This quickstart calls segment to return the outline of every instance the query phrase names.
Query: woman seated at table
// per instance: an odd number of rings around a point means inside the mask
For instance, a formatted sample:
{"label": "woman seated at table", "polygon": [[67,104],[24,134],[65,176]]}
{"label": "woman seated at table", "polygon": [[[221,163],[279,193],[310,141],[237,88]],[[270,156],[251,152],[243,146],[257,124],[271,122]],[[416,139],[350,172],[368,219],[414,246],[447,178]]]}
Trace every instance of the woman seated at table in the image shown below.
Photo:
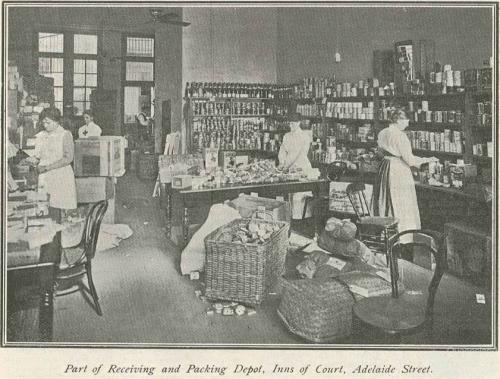
{"label": "woman seated at table", "polygon": [[75,179],[73,170],[71,164],[73,160],[74,150],[74,146],[72,134],[61,126],[61,112],[54,107],[44,109],[40,115],[41,122],[45,130],[37,134],[35,144],[35,150],[34,157],[29,158],[30,162],[37,166],[39,189],[45,190],[49,195],[49,215],[57,222],[61,222],[61,210],[72,209],[77,208]]}
{"label": "woman seated at table", "polygon": [[[308,173],[312,168],[311,164],[308,158],[308,153],[311,142],[310,134],[301,129],[301,115],[297,113],[291,113],[288,118],[290,125],[290,132],[286,133],[283,138],[283,142],[280,148],[278,157],[279,163],[279,167],[284,170],[288,170],[293,167],[300,168],[304,172]],[[302,219],[305,202],[305,197],[312,196],[312,192],[302,192],[293,194],[292,203],[292,219]],[[308,215],[306,212],[306,218]]]}

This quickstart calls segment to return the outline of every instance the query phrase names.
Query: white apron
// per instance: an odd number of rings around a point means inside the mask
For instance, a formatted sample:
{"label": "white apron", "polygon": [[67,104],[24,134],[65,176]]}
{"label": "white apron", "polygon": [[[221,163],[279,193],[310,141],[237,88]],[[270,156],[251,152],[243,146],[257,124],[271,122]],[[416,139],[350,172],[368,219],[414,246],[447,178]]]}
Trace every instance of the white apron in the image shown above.
{"label": "white apron", "polygon": [[[415,186],[410,167],[399,157],[392,157],[386,156],[381,165],[376,183],[373,190],[373,198],[372,202],[373,212],[374,216],[386,216],[398,218],[398,232],[414,229],[421,229],[421,224]],[[401,238],[402,242],[409,242],[413,239],[408,235]]]}
{"label": "white apron", "polygon": [[[282,147],[287,154],[281,154],[280,164],[288,166],[291,163],[295,166],[301,168],[303,172],[307,172],[311,170],[312,167],[307,155],[309,150],[310,143],[310,139],[308,134],[300,130],[301,131],[290,132],[284,135]],[[312,192],[302,192],[294,193],[292,197],[291,207],[293,219],[302,219],[306,198],[312,196]],[[311,217],[312,213],[309,207],[306,211],[305,217]],[[287,162],[292,159],[296,159],[294,162]],[[281,157],[285,161],[281,162]]]}
{"label": "white apron", "polygon": [[[49,195],[49,203],[50,207],[61,209],[75,209],[77,205],[75,180],[72,166],[68,165],[63,167],[48,171],[39,175],[39,187],[43,187]],[[44,131],[37,135],[36,145],[37,154],[40,159],[39,165],[43,166],[51,164],[63,158],[63,139],[65,134],[71,132],[59,127],[51,133]]]}

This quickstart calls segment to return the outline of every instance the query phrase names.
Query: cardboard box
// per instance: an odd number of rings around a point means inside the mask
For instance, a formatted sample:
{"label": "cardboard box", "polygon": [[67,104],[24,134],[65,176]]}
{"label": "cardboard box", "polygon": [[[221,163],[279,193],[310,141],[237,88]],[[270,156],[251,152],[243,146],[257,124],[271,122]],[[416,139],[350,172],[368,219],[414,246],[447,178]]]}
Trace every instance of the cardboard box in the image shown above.
{"label": "cardboard box", "polygon": [[235,167],[236,163],[235,161],[236,155],[236,151],[221,151],[219,154],[219,158],[220,164],[223,169],[226,169],[230,167]]}
{"label": "cardboard box", "polygon": [[257,214],[257,216],[266,219],[268,219],[267,215],[272,215],[273,220],[289,222],[291,221],[291,215],[290,206],[288,202],[267,198],[248,195],[244,194],[240,194],[237,198],[231,201],[232,205],[237,209],[242,217],[249,218],[253,216],[255,212],[259,210],[262,207],[265,211],[265,215],[261,215]]}
{"label": "cardboard box", "polygon": [[113,176],[122,176],[125,172],[125,156],[124,152],[125,146],[125,138],[118,136],[104,136],[102,137],[95,137],[83,139],[78,139],[75,143],[74,168],[75,172],[75,176],[80,177]]}
{"label": "cardboard box", "polygon": [[191,187],[192,183],[192,177],[189,175],[178,175],[173,177],[172,184],[172,188],[179,189],[183,189],[189,187]]}
{"label": "cardboard box", "polygon": [[199,175],[204,168],[204,162],[201,154],[186,154],[182,155],[160,155],[158,160],[160,183],[171,183],[173,177],[177,175],[192,175],[194,176]]}
{"label": "cardboard box", "polygon": [[114,179],[110,177],[83,177],[81,178],[75,178],[76,183],[77,201],[79,203],[92,203],[113,198],[115,193],[115,188]]}

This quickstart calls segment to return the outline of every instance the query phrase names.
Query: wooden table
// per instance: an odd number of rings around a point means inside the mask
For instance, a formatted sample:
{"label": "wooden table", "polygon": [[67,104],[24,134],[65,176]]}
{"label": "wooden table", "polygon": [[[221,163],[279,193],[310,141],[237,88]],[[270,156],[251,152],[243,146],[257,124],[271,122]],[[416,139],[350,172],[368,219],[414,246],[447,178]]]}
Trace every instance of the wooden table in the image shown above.
{"label": "wooden table", "polygon": [[175,196],[180,202],[183,212],[182,226],[184,243],[188,242],[189,210],[202,205],[211,205],[235,198],[241,193],[256,193],[261,197],[267,197],[286,196],[290,197],[292,193],[311,191],[315,197],[328,193],[329,181],[325,179],[318,180],[286,182],[227,186],[223,186],[215,188],[186,189],[180,190],[172,189],[170,184],[162,184],[161,189],[161,205],[165,208],[166,216],[166,223],[167,235],[170,237],[172,225],[172,197]]}
{"label": "wooden table", "polygon": [[[40,256],[38,262],[27,264],[21,264],[7,267],[7,342],[18,342],[31,340],[47,342],[52,340],[53,332],[53,309],[54,287],[58,268],[61,258],[60,232],[58,232],[50,243],[41,246]],[[38,336],[33,336],[25,337],[26,330],[20,330],[20,326],[16,324],[16,318],[19,312],[34,308],[38,308]]]}

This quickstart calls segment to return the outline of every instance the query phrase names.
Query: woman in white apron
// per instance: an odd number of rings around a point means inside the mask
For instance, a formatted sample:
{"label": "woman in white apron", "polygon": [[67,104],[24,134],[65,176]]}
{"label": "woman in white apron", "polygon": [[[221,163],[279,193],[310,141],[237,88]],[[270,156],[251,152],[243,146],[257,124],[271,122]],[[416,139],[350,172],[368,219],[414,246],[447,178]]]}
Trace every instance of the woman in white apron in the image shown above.
{"label": "woman in white apron", "polygon": [[[423,164],[439,160],[435,157],[427,158],[418,157],[413,155],[410,141],[404,131],[410,123],[404,108],[399,107],[392,110],[390,116],[391,124],[378,134],[378,148],[383,157],[373,190],[372,208],[374,216],[386,216],[398,218],[398,232],[421,228],[419,211],[414,181],[410,167],[419,167]],[[412,236],[404,236],[408,240]]]}
{"label": "woman in white apron", "polygon": [[77,208],[76,190],[74,173],[71,164],[73,160],[74,148],[73,139],[71,133],[60,125],[61,119],[61,112],[56,108],[45,108],[40,115],[40,118],[45,130],[37,134],[35,145],[35,155],[39,177],[39,188],[45,190],[49,195],[49,206],[51,208],[51,215],[56,221],[60,221],[61,217],[61,210]]}
{"label": "woman in white apron", "polygon": [[[308,157],[308,153],[311,142],[310,134],[302,130],[300,124],[300,114],[289,114],[290,131],[284,135],[283,141],[279,151],[278,157],[280,168],[287,170],[294,166],[302,169],[302,171],[306,173],[310,171],[312,167]],[[312,196],[312,192],[301,192],[293,194],[292,200],[292,219],[302,219],[305,202],[305,197]],[[310,211],[307,209],[306,216],[310,216]]]}

